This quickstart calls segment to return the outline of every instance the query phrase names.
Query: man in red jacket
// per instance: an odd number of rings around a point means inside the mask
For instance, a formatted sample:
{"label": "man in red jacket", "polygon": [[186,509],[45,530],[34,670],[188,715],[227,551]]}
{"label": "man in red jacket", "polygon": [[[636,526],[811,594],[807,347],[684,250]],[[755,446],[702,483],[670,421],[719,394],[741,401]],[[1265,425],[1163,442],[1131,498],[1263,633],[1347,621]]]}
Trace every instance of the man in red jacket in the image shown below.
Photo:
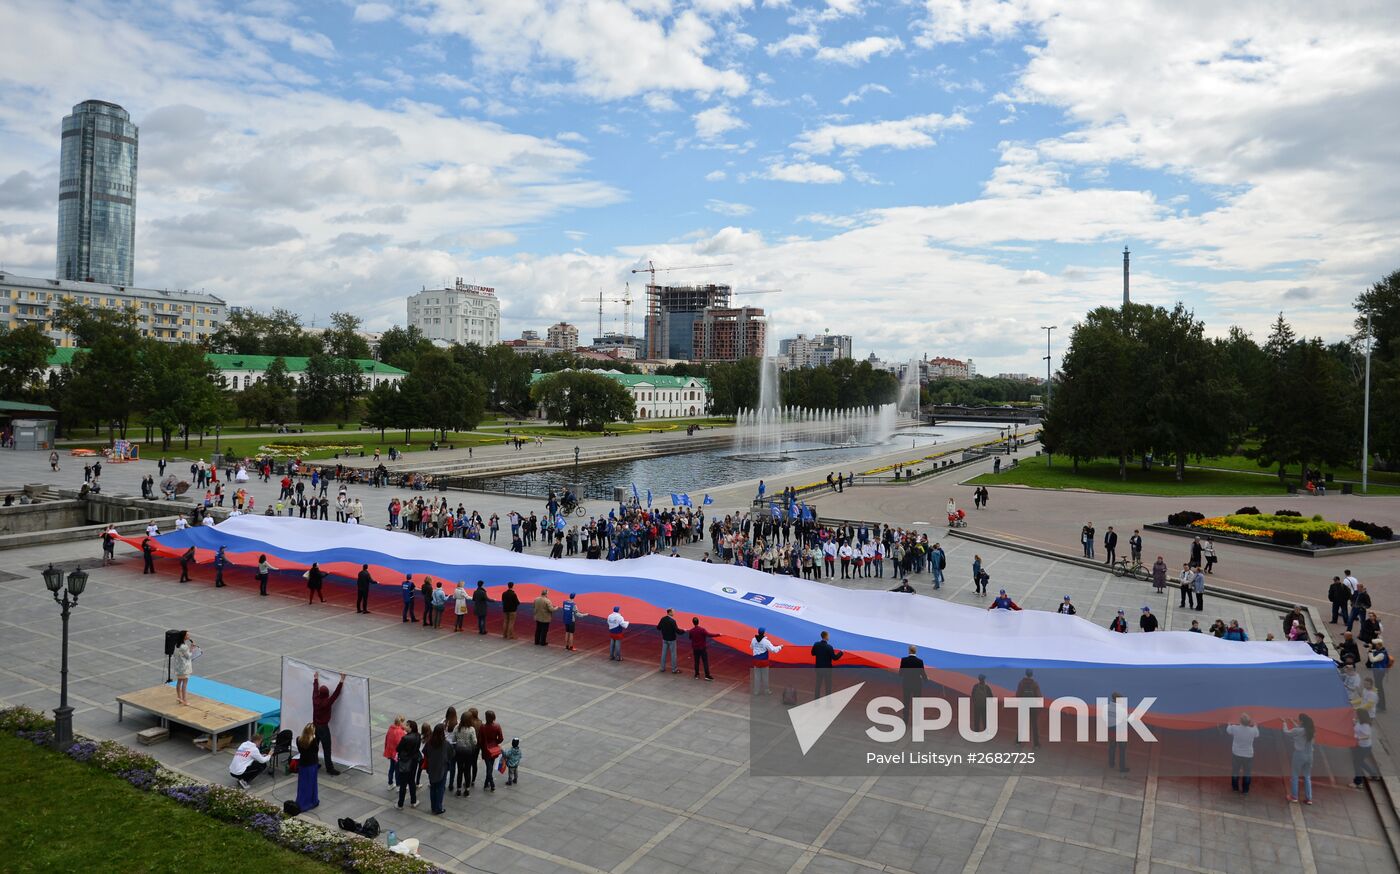
{"label": "man in red jacket", "polygon": [[313,721],[316,736],[325,755],[325,772],[330,775],[336,775],[340,773],[335,767],[332,757],[331,747],[332,739],[329,723],[332,717],[333,706],[341,693],[346,675],[341,673],[337,687],[333,692],[319,682],[319,671],[313,675],[312,705],[313,711]]}

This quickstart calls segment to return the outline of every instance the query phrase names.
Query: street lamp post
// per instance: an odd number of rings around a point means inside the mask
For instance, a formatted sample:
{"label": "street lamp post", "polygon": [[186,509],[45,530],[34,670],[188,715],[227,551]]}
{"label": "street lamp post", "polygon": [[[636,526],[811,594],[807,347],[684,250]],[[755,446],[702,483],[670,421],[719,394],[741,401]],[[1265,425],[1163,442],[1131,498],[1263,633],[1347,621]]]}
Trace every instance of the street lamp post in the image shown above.
{"label": "street lamp post", "polygon": [[[1051,332],[1059,326],[1041,326],[1041,330],[1045,330],[1047,334],[1047,353],[1045,357],[1047,372],[1044,408],[1045,415],[1042,420],[1046,419],[1050,410],[1051,394]],[[1047,467],[1052,466],[1051,453],[1046,449]]]}
{"label": "street lamp post", "polygon": [[1361,469],[1361,494],[1368,494],[1369,444],[1369,418],[1370,396],[1371,356],[1373,343],[1371,331],[1371,313],[1368,308],[1366,327],[1366,349],[1363,412],[1363,439]]}
{"label": "street lamp post", "polygon": [[217,455],[219,452],[220,442],[221,428],[221,424],[215,424],[216,442],[215,451]]}
{"label": "street lamp post", "polygon": [[54,744],[58,749],[64,749],[72,743],[72,708],[68,703],[68,631],[70,614],[87,584],[88,575],[82,569],[76,569],[68,574],[65,588],[63,571],[50,564],[43,572],[44,584],[53,595],[55,602],[61,605],[62,631],[60,705],[55,710]]}
{"label": "street lamp post", "polygon": [[580,448],[576,445],[573,450],[574,456],[574,482],[575,502],[581,501],[581,486],[579,478],[579,466]]}

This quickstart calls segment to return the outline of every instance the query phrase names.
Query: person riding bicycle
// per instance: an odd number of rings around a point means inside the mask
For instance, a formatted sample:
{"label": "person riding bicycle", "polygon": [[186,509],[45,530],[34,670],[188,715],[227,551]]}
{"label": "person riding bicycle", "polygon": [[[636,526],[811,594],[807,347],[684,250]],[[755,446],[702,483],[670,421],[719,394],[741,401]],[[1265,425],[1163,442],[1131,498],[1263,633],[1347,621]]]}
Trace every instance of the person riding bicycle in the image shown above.
{"label": "person riding bicycle", "polygon": [[573,511],[577,504],[576,498],[570,489],[566,488],[563,492],[561,506],[564,513],[568,513]]}

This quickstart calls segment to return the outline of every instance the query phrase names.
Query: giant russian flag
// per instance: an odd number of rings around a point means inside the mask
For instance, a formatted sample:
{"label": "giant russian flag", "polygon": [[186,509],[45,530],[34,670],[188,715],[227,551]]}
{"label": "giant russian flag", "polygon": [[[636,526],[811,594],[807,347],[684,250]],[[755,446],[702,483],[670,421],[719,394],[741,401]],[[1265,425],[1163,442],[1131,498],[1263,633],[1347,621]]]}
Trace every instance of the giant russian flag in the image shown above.
{"label": "giant russian flag", "polygon": [[[723,642],[743,652],[758,626],[786,648],[772,659],[778,664],[811,665],[809,647],[825,629],[846,656],[842,663],[894,669],[913,643],[936,681],[964,693],[981,673],[1002,694],[1009,694],[1027,668],[1037,669],[1045,697],[1077,696],[1089,701],[1118,690],[1133,700],[1150,695],[1158,700],[1147,721],[1165,728],[1196,729],[1232,722],[1245,710],[1259,723],[1308,712],[1317,721],[1320,742],[1350,744],[1351,710],[1333,662],[1300,642],[1235,642],[1195,633],[1118,634],[1078,617],[1042,611],[992,611],[904,593],[848,589],[739,567],[657,556],[613,562],[525,555],[463,539],[429,539],[373,528],[287,517],[244,515],[213,527],[199,526],[157,537],[158,553],[176,557],[192,546],[203,563],[222,545],[231,564],[254,566],[263,553],[281,570],[304,569],[316,562],[328,573],[352,579],[366,563],[379,583],[397,587],[403,573],[474,585],[480,579],[494,595],[512,581],[525,603],[547,588],[555,599],[574,592],[582,612],[601,617],[617,605],[633,625],[654,625],[669,607],[675,609],[684,629],[695,615]],[[126,537],[136,547],[142,538]]]}

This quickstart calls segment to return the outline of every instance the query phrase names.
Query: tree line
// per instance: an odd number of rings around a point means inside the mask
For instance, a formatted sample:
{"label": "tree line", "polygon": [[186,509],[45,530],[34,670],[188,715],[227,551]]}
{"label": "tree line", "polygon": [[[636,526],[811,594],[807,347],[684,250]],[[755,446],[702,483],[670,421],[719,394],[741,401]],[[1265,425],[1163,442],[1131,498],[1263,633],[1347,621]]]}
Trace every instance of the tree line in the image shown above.
{"label": "tree line", "polygon": [[1080,461],[1113,457],[1124,479],[1131,457],[1172,458],[1177,479],[1184,479],[1186,460],[1240,453],[1284,477],[1287,467],[1360,466],[1366,313],[1372,316],[1373,351],[1371,438],[1372,462],[1384,465],[1400,461],[1400,421],[1384,412],[1400,401],[1400,274],[1397,270],[1357,297],[1357,333],[1346,341],[1328,344],[1320,338],[1299,336],[1281,312],[1262,345],[1237,326],[1220,338],[1206,338],[1203,323],[1179,303],[1171,310],[1143,304],[1097,308],[1073,329],[1055,384],[1042,437],[1051,453],[1068,456],[1077,471]]}

